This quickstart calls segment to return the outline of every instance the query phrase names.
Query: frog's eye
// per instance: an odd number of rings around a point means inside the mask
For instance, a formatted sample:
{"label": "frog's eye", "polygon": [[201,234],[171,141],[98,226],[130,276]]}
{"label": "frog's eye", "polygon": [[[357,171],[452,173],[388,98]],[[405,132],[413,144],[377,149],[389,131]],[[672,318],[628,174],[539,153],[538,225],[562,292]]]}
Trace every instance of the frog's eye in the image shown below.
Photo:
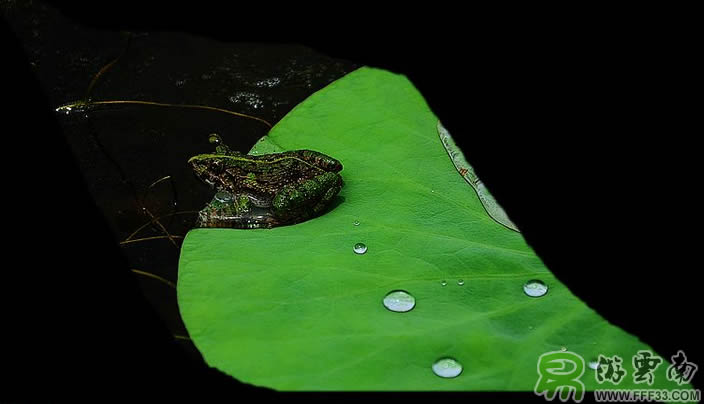
{"label": "frog's eye", "polygon": [[209,143],[214,144],[219,144],[223,141],[222,140],[218,134],[214,133],[210,134],[208,139]]}

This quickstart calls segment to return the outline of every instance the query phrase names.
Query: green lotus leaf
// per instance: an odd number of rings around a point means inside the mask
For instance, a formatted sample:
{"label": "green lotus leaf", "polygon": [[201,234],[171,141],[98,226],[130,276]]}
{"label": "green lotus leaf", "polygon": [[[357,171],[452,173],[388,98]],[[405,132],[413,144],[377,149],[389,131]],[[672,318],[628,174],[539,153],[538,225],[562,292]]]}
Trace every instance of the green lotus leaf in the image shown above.
{"label": "green lotus leaf", "polygon": [[[640,350],[652,350],[633,336],[610,324],[571,293],[549,271],[519,233],[499,223],[488,214],[476,192],[456,170],[438,135],[438,120],[421,95],[406,78],[380,69],[360,68],[314,94],[285,116],[251,152],[260,153],[306,148],[319,151],[341,160],[345,184],[334,206],[322,216],[293,226],[254,230],[193,229],[184,240],[179,263],[178,298],[180,311],[191,338],[208,364],[246,383],[282,390],[397,390],[533,391],[538,380],[537,363],[542,353],[565,350],[581,355],[587,363],[601,355],[623,357],[622,368],[627,372],[618,385],[596,382],[595,371],[587,366],[581,380],[590,391],[596,388],[682,388],[664,377],[671,358],[665,357],[654,373],[654,385],[634,384],[631,358]],[[408,312],[392,312],[382,303],[385,295],[399,289],[415,297],[415,306]],[[431,367],[438,359],[450,357],[462,365],[462,372],[455,378],[438,377]],[[539,279],[550,288],[543,297],[529,297],[523,287],[531,279]],[[356,243],[364,243],[368,249],[363,255],[352,251]]]}

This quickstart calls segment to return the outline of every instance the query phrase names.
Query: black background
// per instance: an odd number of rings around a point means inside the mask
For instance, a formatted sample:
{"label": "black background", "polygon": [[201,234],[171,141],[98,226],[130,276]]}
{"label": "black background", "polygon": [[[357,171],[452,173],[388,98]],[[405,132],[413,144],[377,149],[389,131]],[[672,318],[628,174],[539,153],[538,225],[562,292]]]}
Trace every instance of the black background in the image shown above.
{"label": "black background", "polygon": [[[407,74],[452,134],[486,133],[491,135],[457,138],[476,170],[549,269],[585,302],[613,323],[634,334],[667,357],[682,348],[693,363],[704,364],[699,344],[700,264],[693,258],[699,247],[699,205],[696,137],[701,134],[693,99],[699,87],[693,74],[692,50],[685,45],[693,26],[664,12],[646,20],[634,11],[616,18],[613,11],[591,14],[564,13],[557,19],[539,11],[525,15],[523,10],[437,10],[412,18],[353,8],[341,12],[306,10],[283,10],[268,4],[222,9],[207,1],[187,6],[123,1],[112,4],[77,2],[57,7],[83,24],[108,29],[179,30],[231,41],[298,42],[331,56]],[[18,42],[3,24],[3,149],[6,241],[3,287],[2,399],[26,403],[27,398],[75,401],[115,399],[208,401],[225,395],[230,401],[267,390],[239,384],[217,371],[192,365],[142,295],[102,217],[88,193],[68,147],[60,137],[46,135],[60,131]],[[66,235],[60,230],[74,227],[78,221],[82,231]],[[110,287],[91,288],[97,282]],[[517,396],[534,401],[530,394]]]}

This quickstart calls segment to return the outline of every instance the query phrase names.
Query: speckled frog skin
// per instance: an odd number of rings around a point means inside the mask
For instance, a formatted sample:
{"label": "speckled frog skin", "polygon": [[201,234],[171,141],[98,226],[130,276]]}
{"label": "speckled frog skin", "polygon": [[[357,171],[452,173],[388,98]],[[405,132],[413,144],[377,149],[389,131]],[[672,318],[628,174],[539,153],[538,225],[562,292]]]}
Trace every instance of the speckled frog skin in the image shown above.
{"label": "speckled frog skin", "polygon": [[[343,180],[339,173],[342,169],[342,164],[337,160],[322,153],[309,150],[299,150],[255,156],[242,154],[231,150],[225,145],[219,144],[214,154],[203,154],[192,157],[189,162],[198,178],[214,187],[217,191],[212,201],[199,212],[196,227],[219,227],[249,229],[258,228],[267,228],[298,223],[322,214],[342,188]],[[220,143],[219,138],[215,138],[214,143]]]}

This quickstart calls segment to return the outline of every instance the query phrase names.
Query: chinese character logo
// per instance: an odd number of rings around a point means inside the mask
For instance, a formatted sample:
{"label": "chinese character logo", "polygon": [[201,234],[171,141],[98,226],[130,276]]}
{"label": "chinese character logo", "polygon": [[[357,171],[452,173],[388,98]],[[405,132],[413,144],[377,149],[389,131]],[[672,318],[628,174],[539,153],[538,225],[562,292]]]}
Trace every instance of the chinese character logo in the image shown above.
{"label": "chinese character logo", "polygon": [[539,396],[543,396],[549,401],[554,399],[559,389],[560,391],[560,400],[566,402],[572,394],[574,401],[579,403],[583,400],[585,387],[583,382],[578,379],[583,375],[585,369],[584,360],[580,355],[567,351],[557,351],[542,354],[539,358],[537,369],[539,378],[534,391]]}
{"label": "chinese character logo", "polygon": [[662,362],[662,358],[655,356],[649,350],[645,350],[641,351],[638,351],[637,355],[633,355],[632,361],[635,371],[633,374],[634,383],[638,384],[646,382],[648,385],[652,385],[654,378],[653,372]]}
{"label": "chinese character logo", "polygon": [[668,367],[666,375],[667,379],[671,381],[675,381],[680,385],[685,384],[691,381],[698,368],[696,364],[687,361],[687,358],[682,350],[678,350],[677,354],[671,357],[673,363]]}
{"label": "chinese character logo", "polygon": [[608,381],[613,384],[619,384],[627,372],[622,367],[622,358],[616,355],[608,357],[599,354],[598,364],[595,375],[597,382],[601,384],[606,381]]}

